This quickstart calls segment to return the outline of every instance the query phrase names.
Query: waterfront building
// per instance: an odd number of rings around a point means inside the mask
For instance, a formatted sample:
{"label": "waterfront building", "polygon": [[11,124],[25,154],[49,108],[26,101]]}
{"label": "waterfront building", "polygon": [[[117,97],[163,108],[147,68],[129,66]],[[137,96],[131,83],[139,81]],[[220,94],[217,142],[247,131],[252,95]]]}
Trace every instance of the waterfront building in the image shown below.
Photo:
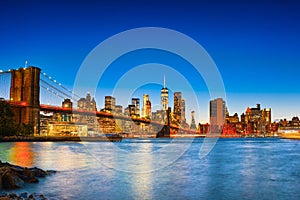
{"label": "waterfront building", "polygon": [[72,109],[73,105],[72,101],[68,98],[64,99],[64,101],[62,103],[62,107],[64,108],[68,108]]}
{"label": "waterfront building", "polygon": [[107,112],[111,113],[115,111],[116,101],[115,97],[109,96],[105,96],[105,109],[103,109]]}
{"label": "waterfront building", "polygon": [[248,107],[246,110],[245,114],[241,116],[241,122],[245,123],[247,128],[245,129],[246,134],[262,134],[270,132],[271,122],[271,110],[272,109],[268,108],[261,109],[260,104],[256,104],[256,107],[252,108]]}
{"label": "waterfront building", "polygon": [[225,101],[221,98],[216,98],[218,99],[212,100],[210,102],[210,120],[211,130],[214,131],[221,131],[224,124],[225,115],[226,109]]}
{"label": "waterfront building", "polygon": [[142,116],[143,118],[150,119],[151,111],[151,100],[150,102],[149,96],[148,94],[144,94],[143,97],[143,103]]}
{"label": "waterfront building", "polygon": [[200,134],[205,134],[209,133],[209,129],[210,125],[208,123],[204,124],[199,123],[198,125],[197,132]]}
{"label": "waterfront building", "polygon": [[[62,116],[62,120],[61,121],[66,122],[70,122],[74,119],[71,118],[73,118],[73,114],[67,113],[62,113],[61,118]],[[62,108],[72,109],[73,104],[69,98],[66,98],[62,103]]]}

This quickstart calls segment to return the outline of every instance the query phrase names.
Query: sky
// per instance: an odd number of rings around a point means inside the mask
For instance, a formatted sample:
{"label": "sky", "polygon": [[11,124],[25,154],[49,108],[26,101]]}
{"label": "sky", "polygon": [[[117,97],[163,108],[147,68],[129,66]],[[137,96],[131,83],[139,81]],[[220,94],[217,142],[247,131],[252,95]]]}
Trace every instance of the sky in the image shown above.
{"label": "sky", "polygon": [[[27,59],[29,65],[40,67],[42,71],[54,77],[67,87],[72,88],[78,71],[84,60],[97,45],[114,35],[127,30],[142,27],[161,27],[170,29],[183,33],[198,42],[206,51],[214,61],[222,77],[226,92],[226,101],[228,109],[231,114],[244,112],[248,106],[253,108],[259,102],[263,108],[272,108],[272,119],[289,118],[300,114],[300,89],[299,85],[300,63],[300,1],[189,1],[158,1],[154,0],[124,1],[32,1],[1,0],[0,5],[0,69],[4,70],[22,67]],[[115,85],[131,68],[148,63],[159,63],[170,67],[186,78],[192,87],[198,82],[200,86],[193,90],[194,95],[180,83],[171,88],[170,91],[182,91],[183,95],[186,100],[188,115],[190,111],[196,110],[196,119],[202,123],[208,122],[208,103],[210,99],[207,87],[202,78],[194,73],[191,66],[179,57],[168,52],[151,50],[131,52],[119,58],[108,68],[95,93],[97,103],[99,107],[103,106],[104,95],[111,95]],[[168,73],[167,68],[158,69],[161,73],[161,81],[146,85],[142,85],[137,88],[127,88],[123,85],[122,95],[127,95],[126,90],[130,91],[129,96],[136,96],[142,98],[144,90],[149,93],[153,105],[159,106],[160,102],[159,96],[164,74],[168,84],[177,83]],[[117,96],[117,103],[126,106],[129,100]],[[173,96],[170,95],[170,105],[173,106]],[[200,108],[196,109],[195,100]],[[136,77],[142,79],[141,75]]]}

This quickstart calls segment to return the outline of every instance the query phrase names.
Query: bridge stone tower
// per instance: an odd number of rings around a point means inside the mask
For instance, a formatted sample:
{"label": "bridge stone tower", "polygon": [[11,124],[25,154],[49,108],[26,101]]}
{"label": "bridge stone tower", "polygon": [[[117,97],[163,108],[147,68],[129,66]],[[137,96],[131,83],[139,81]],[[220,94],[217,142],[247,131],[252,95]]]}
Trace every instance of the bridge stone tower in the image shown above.
{"label": "bridge stone tower", "polygon": [[40,73],[41,69],[36,67],[31,66],[27,68],[22,68],[15,70],[11,70],[11,77],[10,98],[10,102],[16,103],[20,105],[13,107],[14,112],[17,123],[22,123],[30,125],[34,127],[34,133],[35,135],[39,133],[40,113],[40,100],[39,102],[40,96]]}

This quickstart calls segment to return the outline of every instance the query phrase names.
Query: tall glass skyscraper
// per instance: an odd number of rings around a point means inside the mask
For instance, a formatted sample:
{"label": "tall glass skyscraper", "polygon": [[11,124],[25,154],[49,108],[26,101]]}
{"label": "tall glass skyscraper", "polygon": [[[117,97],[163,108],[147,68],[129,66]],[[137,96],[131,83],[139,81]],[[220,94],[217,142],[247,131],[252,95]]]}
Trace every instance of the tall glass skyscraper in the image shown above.
{"label": "tall glass skyscraper", "polygon": [[168,109],[168,89],[166,86],[165,76],[164,78],[164,86],[161,90],[161,101],[162,109],[165,111],[169,110]]}

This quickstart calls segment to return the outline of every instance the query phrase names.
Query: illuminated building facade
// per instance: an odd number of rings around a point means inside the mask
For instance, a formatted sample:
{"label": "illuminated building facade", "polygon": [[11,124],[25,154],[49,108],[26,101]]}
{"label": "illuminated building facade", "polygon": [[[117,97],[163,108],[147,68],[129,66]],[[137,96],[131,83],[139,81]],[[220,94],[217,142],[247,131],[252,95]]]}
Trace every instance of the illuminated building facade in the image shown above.
{"label": "illuminated building facade", "polygon": [[96,102],[94,98],[91,98],[91,96],[89,92],[88,91],[86,98],[80,98],[77,103],[78,110],[79,109],[90,111],[97,111]]}
{"label": "illuminated building facade", "polygon": [[161,90],[161,100],[162,110],[167,111],[168,109],[168,89],[166,86],[165,76],[164,79],[164,86]]}
{"label": "illuminated building facade", "polygon": [[182,93],[180,92],[174,92],[174,105],[173,114],[175,119],[179,124],[181,120],[181,105]]}
{"label": "illuminated building facade", "polygon": [[65,101],[62,102],[62,107],[65,108],[71,108],[72,110],[73,104],[69,98],[67,98],[63,100]]}
{"label": "illuminated building facade", "polygon": [[149,96],[148,94],[144,94],[143,97],[143,103],[142,116],[143,118],[150,119],[151,111],[151,100],[150,102]]}
{"label": "illuminated building facade", "polygon": [[132,114],[136,116],[134,117],[140,117],[140,99],[138,98],[132,98],[132,105],[134,106],[130,107],[133,109]]}
{"label": "illuminated building facade", "polygon": [[122,115],[123,111],[123,107],[120,105],[116,105],[115,108],[115,113],[118,115]]}
{"label": "illuminated building facade", "polygon": [[115,111],[116,101],[116,99],[114,97],[110,96],[105,96],[105,111],[110,113]]}
{"label": "illuminated building facade", "polygon": [[182,98],[181,101],[181,105],[180,103],[181,109],[181,124],[186,124],[186,120],[185,115],[186,111],[185,113],[185,99]]}
{"label": "illuminated building facade", "polygon": [[244,132],[247,132],[249,134],[263,134],[269,131],[271,123],[271,109],[269,108],[265,108],[261,110],[260,104],[258,104],[255,106],[257,107],[251,108],[248,107],[243,117],[245,118],[240,121],[244,121],[247,125],[247,130]]}

